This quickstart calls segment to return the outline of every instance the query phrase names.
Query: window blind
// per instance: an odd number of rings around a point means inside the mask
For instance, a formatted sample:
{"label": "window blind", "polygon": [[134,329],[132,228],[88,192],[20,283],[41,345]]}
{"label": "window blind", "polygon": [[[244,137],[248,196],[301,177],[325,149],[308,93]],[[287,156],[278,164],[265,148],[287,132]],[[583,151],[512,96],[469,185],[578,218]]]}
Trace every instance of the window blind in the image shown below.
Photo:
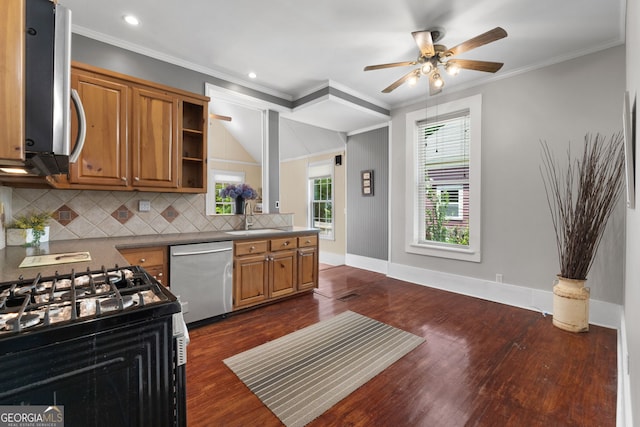
{"label": "window blind", "polygon": [[[447,203],[441,198],[442,194],[450,192],[438,190],[445,190],[453,185],[462,189],[461,195],[468,194],[469,182],[470,142],[470,114],[468,109],[428,119],[417,123],[417,160],[418,180],[417,184],[418,192],[418,201],[421,211],[420,215],[421,219],[420,235],[424,242],[432,241],[427,232],[429,217],[437,207],[436,203]],[[462,203],[464,214],[461,218],[467,218],[468,225],[468,210],[473,208],[467,203]],[[461,203],[461,199],[454,202]],[[439,237],[436,241],[443,241]]]}

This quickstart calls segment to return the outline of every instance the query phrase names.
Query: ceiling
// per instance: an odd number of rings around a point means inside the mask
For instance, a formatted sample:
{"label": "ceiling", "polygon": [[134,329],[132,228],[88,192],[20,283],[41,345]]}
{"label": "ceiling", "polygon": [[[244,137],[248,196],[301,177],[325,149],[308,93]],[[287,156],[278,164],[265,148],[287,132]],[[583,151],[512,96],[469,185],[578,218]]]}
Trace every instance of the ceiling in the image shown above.
{"label": "ceiling", "polygon": [[[504,67],[495,74],[464,70],[456,77],[445,75],[444,93],[454,91],[598,51],[624,43],[624,26],[625,0],[548,0],[526,1],[500,0],[270,0],[236,0],[232,1],[192,0],[177,1],[155,0],[58,0],[73,10],[73,32],[193,69],[291,101],[295,101],[328,85],[354,98],[388,110],[424,99],[428,96],[428,84],[425,78],[412,88],[405,84],[388,95],[380,92],[411,69],[406,67],[363,72],[365,65],[416,60],[418,49],[411,35],[412,31],[436,28],[444,28],[445,34],[439,43],[451,47],[498,26],[507,30],[508,37],[462,54],[458,58],[504,62]],[[385,115],[339,97],[328,95],[280,113],[283,117],[340,132],[350,132],[388,120]],[[123,21],[124,14],[135,14],[141,24],[133,28]],[[257,78],[249,79],[248,72],[256,72]]]}

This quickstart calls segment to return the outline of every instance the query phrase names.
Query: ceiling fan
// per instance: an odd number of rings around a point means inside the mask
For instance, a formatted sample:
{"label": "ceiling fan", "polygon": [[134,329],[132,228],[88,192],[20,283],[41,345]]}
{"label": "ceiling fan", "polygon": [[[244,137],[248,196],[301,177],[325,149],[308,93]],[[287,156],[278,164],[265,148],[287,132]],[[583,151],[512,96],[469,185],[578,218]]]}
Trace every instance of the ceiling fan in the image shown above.
{"label": "ceiling fan", "polygon": [[496,62],[460,59],[454,59],[455,56],[473,49],[506,37],[507,33],[503,28],[497,27],[464,42],[450,49],[443,45],[433,44],[444,37],[444,31],[440,29],[435,29],[411,32],[413,37],[421,53],[416,60],[366,66],[363,71],[368,71],[396,67],[420,65],[419,67],[409,72],[384,89],[382,93],[389,93],[405,83],[415,84],[421,75],[428,76],[429,82],[430,96],[439,93],[444,85],[444,81],[440,73],[440,69],[446,70],[449,74],[454,75],[462,69],[467,69],[495,73],[502,67],[504,63]]}

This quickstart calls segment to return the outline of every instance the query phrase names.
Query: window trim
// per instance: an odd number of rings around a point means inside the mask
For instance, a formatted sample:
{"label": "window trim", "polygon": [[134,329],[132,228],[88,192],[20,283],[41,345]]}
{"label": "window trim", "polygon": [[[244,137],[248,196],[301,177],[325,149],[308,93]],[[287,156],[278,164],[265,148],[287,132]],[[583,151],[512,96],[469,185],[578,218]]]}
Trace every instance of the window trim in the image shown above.
{"label": "window trim", "polygon": [[215,194],[216,182],[218,182],[217,177],[221,175],[226,175],[230,177],[234,177],[238,179],[232,181],[235,183],[241,183],[245,182],[245,172],[241,171],[221,170],[213,169],[208,171],[208,188],[209,190],[206,195],[206,202],[205,206],[206,210],[206,215],[222,215],[216,213],[216,198]]}
{"label": "window trim", "polygon": [[[405,251],[409,253],[475,262],[481,262],[481,137],[482,133],[481,122],[482,96],[480,94],[435,106],[410,112],[406,116],[406,136],[405,146],[406,178],[405,193],[407,209],[405,211]],[[436,242],[420,243],[419,238],[420,223],[421,217],[418,204],[418,168],[416,163],[417,153],[418,123],[432,117],[454,113],[463,110],[469,110],[470,120],[470,146],[469,185],[468,193],[470,210],[469,217],[469,247]]]}
{"label": "window trim", "polygon": [[[335,241],[335,177],[333,159],[307,163],[307,173],[308,201],[307,206],[308,210],[307,221],[309,227],[313,229],[313,211],[312,204],[314,200],[313,197],[314,192],[313,185],[313,179],[330,178],[331,180],[331,192],[330,199],[333,213],[331,221],[331,234],[319,234],[319,238],[323,240],[330,240]],[[328,173],[312,174],[312,169],[329,171]]]}

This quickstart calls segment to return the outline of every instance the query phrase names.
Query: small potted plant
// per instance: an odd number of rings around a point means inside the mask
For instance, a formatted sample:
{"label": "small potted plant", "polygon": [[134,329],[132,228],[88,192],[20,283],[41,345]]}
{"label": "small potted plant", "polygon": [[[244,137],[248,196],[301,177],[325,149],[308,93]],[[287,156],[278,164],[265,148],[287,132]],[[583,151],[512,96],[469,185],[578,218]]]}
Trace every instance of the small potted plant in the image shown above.
{"label": "small potted plant", "polygon": [[7,245],[12,246],[37,246],[42,242],[47,242],[49,239],[49,228],[48,224],[52,214],[48,212],[33,213],[17,216],[7,230]]}

